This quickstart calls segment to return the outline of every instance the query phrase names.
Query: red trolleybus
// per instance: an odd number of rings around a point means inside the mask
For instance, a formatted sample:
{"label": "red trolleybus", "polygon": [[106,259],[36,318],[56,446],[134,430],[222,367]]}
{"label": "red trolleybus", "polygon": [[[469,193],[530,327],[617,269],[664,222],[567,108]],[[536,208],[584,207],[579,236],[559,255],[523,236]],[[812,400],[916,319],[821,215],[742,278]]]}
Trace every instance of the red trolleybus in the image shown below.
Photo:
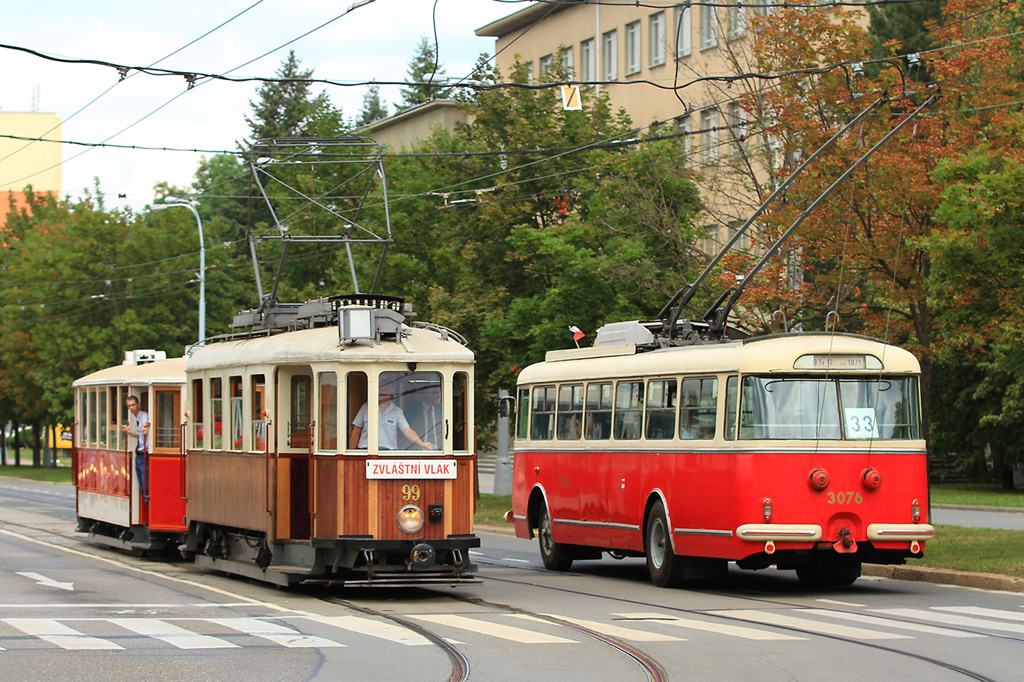
{"label": "red trolleybus", "polygon": [[540,552],[548,569],[565,570],[577,559],[598,558],[603,550],[618,556],[645,556],[653,583],[662,586],[723,571],[730,560],[742,568],[794,568],[803,583],[850,584],[860,575],[862,562],[897,564],[922,555],[924,543],[934,532],[927,519],[926,445],[920,429],[919,364],[909,352],[867,337],[836,333],[795,333],[676,346],[656,343],[659,323],[610,324],[599,330],[594,347],[548,352],[546,361],[524,369],[519,376],[512,515],[518,537],[539,537]]}
{"label": "red trolleybus", "polygon": [[[73,382],[76,420],[72,451],[73,477],[77,490],[77,511],[80,531],[105,544],[141,551],[176,548],[184,531],[185,501],[183,496],[182,393],[185,382],[185,358],[168,359],[163,351],[137,350],[125,353],[125,363],[92,373]],[[125,404],[130,395],[138,399],[142,410],[149,414],[150,428],[147,449],[150,499],[148,503],[142,498],[136,472],[134,442],[123,430],[132,418]]]}

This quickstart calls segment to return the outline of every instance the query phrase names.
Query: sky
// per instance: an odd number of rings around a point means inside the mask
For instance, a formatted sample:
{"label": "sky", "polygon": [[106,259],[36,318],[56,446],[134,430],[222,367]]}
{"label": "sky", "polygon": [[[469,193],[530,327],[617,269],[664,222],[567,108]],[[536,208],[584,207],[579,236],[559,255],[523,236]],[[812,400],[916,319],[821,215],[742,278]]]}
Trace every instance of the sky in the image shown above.
{"label": "sky", "polygon": [[[494,54],[494,39],[477,37],[474,30],[525,7],[530,3],[487,0],[177,0],[170,2],[139,0],[51,0],[41,5],[8,2],[0,21],[0,44],[30,49],[48,56],[189,71],[245,77],[273,77],[290,50],[294,50],[304,69],[313,69],[315,78],[354,83],[403,80],[422,37],[433,41],[435,7],[439,60],[448,77],[467,76],[481,53]],[[190,89],[179,76],[150,76],[134,72],[122,81],[117,70],[106,66],[59,63],[2,46],[0,56],[0,112],[53,112],[64,122],[61,136],[65,141],[182,149],[233,150],[249,133],[245,120],[260,84],[211,81]],[[153,186],[162,180],[179,187],[189,186],[202,154],[190,152],[129,150],[66,145],[62,145],[62,194],[76,200],[94,189],[97,178],[107,208],[129,208],[137,212],[153,201]],[[358,116],[367,88],[315,85],[314,92],[326,91],[347,120]],[[401,100],[400,86],[381,86],[382,99],[391,106]],[[172,56],[163,59],[240,13],[238,17]],[[304,37],[298,37],[341,15],[345,15]],[[237,67],[272,50],[270,54],[233,72]],[[0,178],[0,187],[19,178]]]}

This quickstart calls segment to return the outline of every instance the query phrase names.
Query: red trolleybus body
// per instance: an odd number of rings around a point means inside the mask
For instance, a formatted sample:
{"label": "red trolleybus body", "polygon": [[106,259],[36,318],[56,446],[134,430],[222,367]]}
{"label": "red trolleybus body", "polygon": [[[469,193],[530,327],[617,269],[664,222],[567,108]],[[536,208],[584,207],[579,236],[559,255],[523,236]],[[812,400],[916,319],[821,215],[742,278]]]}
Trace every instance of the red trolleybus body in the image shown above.
{"label": "red trolleybus body", "polygon": [[[282,584],[310,580],[379,585],[473,582],[469,549],[480,545],[472,530],[476,482],[473,422],[473,354],[453,332],[435,326],[405,326],[399,299],[368,295],[340,301],[313,301],[296,312],[280,308],[246,334],[237,334],[194,350],[188,358],[189,454],[187,486],[189,533],[186,549],[199,565]],[[387,393],[403,412],[417,440],[398,434],[396,442],[389,442],[379,420],[397,420],[393,412],[380,410],[380,396]],[[361,423],[360,438],[353,436],[353,422]],[[424,422],[432,409],[435,421],[431,427]]]}
{"label": "red trolleybus body", "polygon": [[[182,493],[184,458],[181,440],[183,417],[181,408],[185,358],[167,359],[162,351],[138,350],[127,352],[124,364],[98,371],[74,381],[76,422],[72,450],[79,530],[106,544],[142,551],[177,547],[185,530],[185,501]],[[149,502],[143,501],[136,473],[134,442],[122,429],[132,418],[126,406],[128,396],[135,396],[151,421],[148,442]]]}
{"label": "red trolleybus body", "polygon": [[934,532],[927,519],[926,445],[921,435],[917,360],[905,350],[865,337],[842,334],[792,334],[674,347],[618,342],[633,335],[651,342],[651,334],[637,322],[603,327],[593,348],[549,352],[546,361],[526,368],[519,375],[514,467],[513,516],[518,537],[538,537],[546,566],[564,571],[575,559],[599,558],[601,550],[646,557],[653,581],[661,586],[721,571],[729,560],[744,568],[795,568],[804,583],[851,584],[860,574],[861,562],[900,563],[921,553]]}

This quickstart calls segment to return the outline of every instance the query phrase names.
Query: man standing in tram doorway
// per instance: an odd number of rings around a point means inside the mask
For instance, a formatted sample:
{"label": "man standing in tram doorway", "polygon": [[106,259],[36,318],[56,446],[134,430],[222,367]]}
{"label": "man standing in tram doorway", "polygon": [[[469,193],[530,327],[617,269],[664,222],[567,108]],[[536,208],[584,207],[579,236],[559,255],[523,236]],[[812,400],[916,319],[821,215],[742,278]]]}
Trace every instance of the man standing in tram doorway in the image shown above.
{"label": "man standing in tram doorway", "polygon": [[140,492],[147,505],[149,500],[148,489],[149,478],[148,473],[148,457],[147,450],[150,425],[148,413],[142,410],[137,396],[129,396],[126,401],[127,406],[131,415],[129,423],[124,425],[123,429],[127,434],[135,439],[135,470]]}

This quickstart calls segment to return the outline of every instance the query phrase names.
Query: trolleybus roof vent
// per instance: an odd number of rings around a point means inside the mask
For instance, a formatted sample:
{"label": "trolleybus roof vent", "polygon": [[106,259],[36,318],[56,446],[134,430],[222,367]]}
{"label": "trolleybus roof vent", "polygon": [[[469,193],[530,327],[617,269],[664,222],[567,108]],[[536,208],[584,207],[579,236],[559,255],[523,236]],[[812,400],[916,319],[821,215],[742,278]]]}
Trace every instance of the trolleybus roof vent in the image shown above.
{"label": "trolleybus roof vent", "polygon": [[598,329],[594,345],[595,347],[599,346],[629,344],[640,346],[650,345],[654,343],[654,334],[638,321],[607,323]]}
{"label": "trolleybus roof vent", "polygon": [[124,365],[134,366],[146,364],[166,359],[166,352],[150,349],[138,349],[140,350],[126,351],[125,355]]}

